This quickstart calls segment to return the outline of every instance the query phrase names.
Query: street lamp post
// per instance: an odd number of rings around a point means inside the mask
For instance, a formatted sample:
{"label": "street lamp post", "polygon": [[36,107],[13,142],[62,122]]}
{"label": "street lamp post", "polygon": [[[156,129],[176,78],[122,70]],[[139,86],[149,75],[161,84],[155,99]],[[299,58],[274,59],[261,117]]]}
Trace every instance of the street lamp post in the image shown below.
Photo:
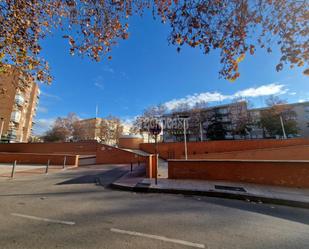
{"label": "street lamp post", "polygon": [[182,115],[178,117],[183,118],[183,122],[184,134],[184,138],[185,154],[185,160],[188,160],[188,156],[187,145],[187,140],[186,127],[187,129],[186,124],[187,119],[189,116],[187,115]]}
{"label": "street lamp post", "polygon": [[0,142],[2,140],[2,136],[4,125],[4,118],[0,118],[1,122],[0,131]]}
{"label": "street lamp post", "polygon": [[152,134],[155,138],[155,154],[156,158],[155,173],[155,183],[157,186],[158,178],[158,157],[159,159],[158,150],[158,143],[157,139],[159,134],[161,133],[162,129],[162,128],[156,121],[153,126],[152,124],[149,130],[150,134]]}
{"label": "street lamp post", "polygon": [[282,128],[283,134],[284,139],[288,139],[287,138],[284,125],[283,120],[281,114],[280,116],[280,120]]}

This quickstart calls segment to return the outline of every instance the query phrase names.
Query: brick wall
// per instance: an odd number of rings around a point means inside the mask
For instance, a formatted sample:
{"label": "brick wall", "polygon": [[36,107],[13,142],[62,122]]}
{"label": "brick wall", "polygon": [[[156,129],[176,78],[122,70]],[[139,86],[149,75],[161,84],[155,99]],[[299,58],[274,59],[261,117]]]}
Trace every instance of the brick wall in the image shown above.
{"label": "brick wall", "polygon": [[309,161],[290,161],[250,160],[227,160],[210,159],[206,160],[170,160],[168,163],[168,177],[171,179],[192,179],[218,181],[243,182],[267,185],[277,185],[291,187],[309,188]]}
{"label": "brick wall", "polygon": [[47,164],[47,161],[50,160],[50,164],[53,165],[63,165],[64,161],[64,157],[66,156],[66,165],[77,166],[78,164],[78,155],[53,154],[44,154],[38,153],[40,154],[32,153],[5,153],[1,152],[0,155],[0,163],[13,163],[17,159],[17,163],[24,164]]}
{"label": "brick wall", "polygon": [[[259,140],[234,140],[216,141],[194,142],[188,142],[188,155],[201,154],[224,152],[236,151],[249,150],[281,147],[299,145],[309,145],[309,139],[290,139],[286,140],[268,139],[261,139]],[[183,158],[184,154],[184,142],[179,142],[177,143],[158,143],[158,149],[160,156],[165,159],[179,159]],[[153,154],[155,151],[155,145],[152,143],[140,143],[140,149],[149,153]]]}
{"label": "brick wall", "polygon": [[132,162],[133,163],[138,163],[138,161],[142,162],[146,162],[146,157],[144,156],[138,155],[134,153],[121,149],[106,145],[100,145],[97,147],[96,158],[96,163],[99,164],[128,164]]}
{"label": "brick wall", "polygon": [[309,145],[299,145],[297,146],[292,146],[276,148],[272,148],[252,150],[239,151],[227,152],[218,153],[200,154],[190,155],[188,159],[235,159],[266,160],[309,160]]}
{"label": "brick wall", "polygon": [[143,142],[143,139],[141,138],[130,138],[124,137],[122,138],[123,137],[119,138],[119,140],[118,144],[120,148],[135,149],[139,149],[139,145]]}
{"label": "brick wall", "polygon": [[93,155],[97,152],[96,151],[98,143],[94,141],[89,141],[91,142],[78,142],[56,143],[18,143],[4,144],[0,144],[0,152],[7,152],[28,153],[66,153],[82,155]]}

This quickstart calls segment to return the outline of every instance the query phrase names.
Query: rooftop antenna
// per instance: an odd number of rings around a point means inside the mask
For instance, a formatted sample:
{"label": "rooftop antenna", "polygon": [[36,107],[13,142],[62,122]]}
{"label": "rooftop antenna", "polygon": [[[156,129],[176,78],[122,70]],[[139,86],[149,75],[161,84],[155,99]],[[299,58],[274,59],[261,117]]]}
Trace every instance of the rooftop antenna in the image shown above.
{"label": "rooftop antenna", "polygon": [[95,118],[99,117],[98,116],[98,105],[96,105],[96,107]]}

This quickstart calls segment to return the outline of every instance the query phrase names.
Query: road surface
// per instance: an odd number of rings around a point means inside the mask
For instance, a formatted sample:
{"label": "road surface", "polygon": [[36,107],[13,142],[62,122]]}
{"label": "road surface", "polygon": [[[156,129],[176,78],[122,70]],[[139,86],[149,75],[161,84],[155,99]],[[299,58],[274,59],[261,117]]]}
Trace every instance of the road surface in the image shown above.
{"label": "road surface", "polygon": [[[122,175],[128,169],[117,166],[109,166],[100,169],[91,167],[54,174],[10,180],[0,179],[0,249],[23,248],[39,249],[46,248],[70,248],[74,249],[111,248],[129,249],[184,248],[206,248],[215,249],[234,248],[251,249],[263,248],[293,249],[291,248],[309,249],[309,210],[265,204],[205,197],[158,194],[140,194],[118,191],[107,188],[108,184]],[[98,174],[101,176],[101,182],[105,187],[96,183]]]}

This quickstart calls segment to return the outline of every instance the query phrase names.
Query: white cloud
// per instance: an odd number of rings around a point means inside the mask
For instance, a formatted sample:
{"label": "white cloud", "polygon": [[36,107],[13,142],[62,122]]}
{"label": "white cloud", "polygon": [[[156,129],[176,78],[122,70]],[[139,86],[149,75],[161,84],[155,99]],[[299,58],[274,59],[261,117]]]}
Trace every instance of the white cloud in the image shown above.
{"label": "white cloud", "polygon": [[255,88],[250,88],[240,91],[236,92],[234,95],[230,95],[234,97],[239,98],[256,97],[272,95],[284,94],[287,93],[288,89],[285,88],[285,85],[276,83],[271,83],[273,84],[263,85],[262,86]]}
{"label": "white cloud", "polygon": [[203,102],[209,103],[210,102],[214,102],[227,100],[231,100],[237,98],[242,98],[240,99],[249,98],[254,98],[262,96],[279,95],[287,93],[288,89],[283,84],[275,83],[271,83],[271,84],[248,88],[237,92],[231,95],[225,95],[221,93],[217,92],[208,92],[198,93],[191,95],[189,95],[183,98],[178,99],[174,99],[165,103],[165,106],[170,110],[171,110],[183,104],[190,105],[188,106],[193,107],[196,103]]}
{"label": "white cloud", "polygon": [[48,109],[46,107],[40,106],[39,106],[37,111],[40,113],[48,113]]}
{"label": "white cloud", "polygon": [[59,96],[52,94],[47,93],[42,91],[40,91],[40,95],[45,97],[50,98],[57,100],[60,100],[61,98]]}
{"label": "white cloud", "polygon": [[40,119],[36,119],[33,128],[33,133],[36,135],[41,135],[45,133],[45,132],[51,128],[54,123],[56,119],[54,118],[49,118],[45,119],[44,118]]}
{"label": "white cloud", "polygon": [[212,92],[206,92],[197,94],[191,95],[189,95],[183,98],[178,99],[174,99],[165,103],[165,105],[167,108],[167,109],[171,110],[183,104],[187,104],[188,105],[191,107],[198,103],[202,101],[209,102],[222,101],[228,98],[227,97],[227,96],[221,94],[221,93],[216,92],[210,93]]}
{"label": "white cloud", "polygon": [[108,72],[114,74],[115,72],[116,71],[112,68],[106,65],[106,66],[103,67],[103,71]]}
{"label": "white cloud", "polygon": [[103,85],[104,80],[102,76],[100,75],[98,76],[94,79],[94,86],[95,86],[100,89],[103,90],[104,90],[104,83]]}

